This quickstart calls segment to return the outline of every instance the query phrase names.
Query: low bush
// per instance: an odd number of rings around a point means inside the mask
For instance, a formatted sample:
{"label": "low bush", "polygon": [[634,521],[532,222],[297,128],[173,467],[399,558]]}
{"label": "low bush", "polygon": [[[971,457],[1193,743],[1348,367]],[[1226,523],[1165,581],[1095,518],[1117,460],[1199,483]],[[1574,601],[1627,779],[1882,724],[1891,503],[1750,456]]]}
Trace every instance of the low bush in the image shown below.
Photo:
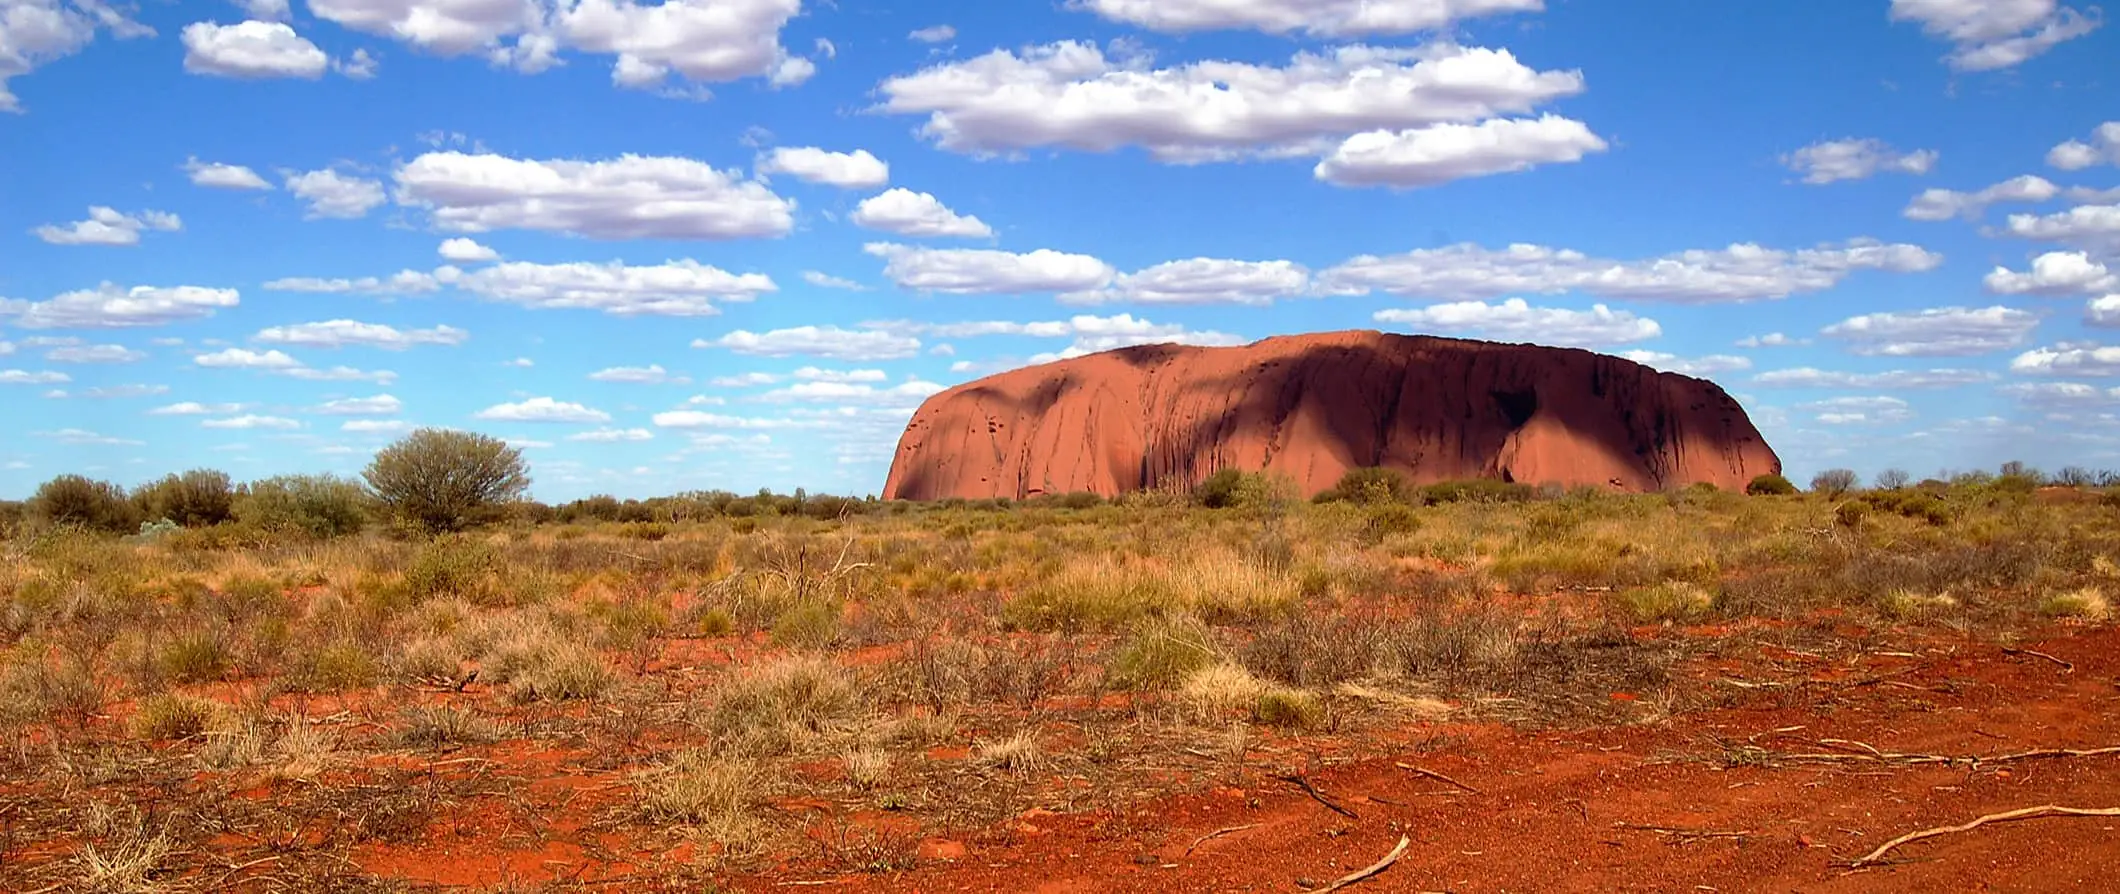
{"label": "low bush", "polygon": [[1777,496],[1792,495],[1798,493],[1797,487],[1781,474],[1770,473],[1757,476],[1748,483],[1745,489],[1745,494],[1753,496]]}

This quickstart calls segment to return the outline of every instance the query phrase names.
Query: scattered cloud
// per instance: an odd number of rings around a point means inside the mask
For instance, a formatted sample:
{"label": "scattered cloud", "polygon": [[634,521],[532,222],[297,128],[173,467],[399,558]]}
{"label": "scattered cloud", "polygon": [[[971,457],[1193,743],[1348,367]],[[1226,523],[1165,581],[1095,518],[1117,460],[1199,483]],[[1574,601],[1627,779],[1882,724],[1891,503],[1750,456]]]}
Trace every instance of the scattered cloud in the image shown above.
{"label": "scattered cloud", "polygon": [[1307,291],[1310,277],[1307,269],[1290,261],[1248,261],[1207,258],[1194,258],[1167,262],[1115,277],[1111,288],[1071,292],[1060,296],[1068,303],[1087,304],[1121,302],[1152,304],[1221,304],[1266,305],[1279,298],[1301,295]]}
{"label": "scattered cloud", "polygon": [[1809,367],[1765,371],[1752,377],[1752,382],[1762,386],[1837,389],[1929,389],[1954,387],[1991,381],[1996,375],[1982,370],[1960,369],[1898,370],[1873,373],[1830,371]]}
{"label": "scattered cloud", "polygon": [[58,346],[45,353],[45,360],[53,362],[82,363],[131,363],[146,359],[148,353],[117,344],[107,344],[87,345]]}
{"label": "scattered cloud", "polygon": [[757,273],[735,274],[687,258],[656,265],[629,265],[621,261],[544,264],[524,262],[506,262],[458,274],[451,279],[454,288],[491,300],[539,309],[588,309],[618,316],[710,316],[721,312],[714,302],[747,301],[779,289],[770,277]]}
{"label": "scattered cloud", "polygon": [[72,381],[71,377],[64,373],[49,371],[28,371],[17,369],[0,370],[0,384],[42,385],[47,384],[62,384]]}
{"label": "scattered cloud", "polygon": [[472,239],[463,237],[455,237],[443,241],[438,248],[438,254],[446,260],[458,263],[480,263],[500,260],[501,256],[497,251]]}
{"label": "scattered cloud", "polygon": [[413,424],[403,420],[388,420],[358,419],[341,423],[340,430],[344,432],[367,434],[395,434],[410,431]]}
{"label": "scattered cloud", "polygon": [[134,20],[100,0],[67,4],[56,0],[13,0],[0,8],[0,112],[19,113],[25,109],[9,88],[10,79],[27,74],[43,64],[78,53],[91,43],[99,31],[107,31],[121,40],[155,35],[155,30]]}
{"label": "scattered cloud", "polygon": [[[781,377],[773,374],[753,371],[736,375],[716,377],[708,380],[707,384],[714,387],[735,388],[752,387],[775,384],[780,381]],[[695,348],[705,346],[695,344]]]}
{"label": "scattered cloud", "polygon": [[784,173],[806,182],[846,188],[876,188],[889,182],[889,166],[867,150],[858,149],[850,153],[834,152],[815,147],[778,147],[761,156],[755,167],[760,174]]}
{"label": "scattered cloud", "polygon": [[2072,7],[2061,6],[2054,0],[1893,0],[1888,15],[1893,22],[1913,21],[1920,24],[1925,34],[1952,43],[1952,51],[1943,58],[1956,71],[1986,71],[2012,67],[2044,53],[2060,43],[2089,34],[2102,24],[2095,7],[2088,16]]}
{"label": "scattered cloud", "polygon": [[1020,294],[1044,292],[1083,292],[1104,287],[1118,274],[1109,264],[1090,256],[1043,249],[1022,253],[988,249],[931,249],[884,243],[869,243],[864,250],[886,260],[884,275],[903,289],[954,294]]}
{"label": "scattered cloud", "polygon": [[912,237],[939,237],[988,238],[993,236],[992,228],[975,216],[961,215],[948,208],[931,194],[900,188],[895,188],[862,201],[850,216],[851,221],[861,227]]}
{"label": "scattered cloud", "polygon": [[2084,320],[2085,325],[2108,328],[2120,327],[2120,294],[2110,294],[2090,300],[2086,304]]}
{"label": "scattered cloud", "polygon": [[86,388],[77,393],[80,397],[92,399],[120,399],[153,396],[167,393],[170,389],[168,385],[154,384],[123,384],[111,386],[101,386]]}
{"label": "scattered cloud", "polygon": [[2040,348],[2021,354],[2012,361],[2010,367],[2013,372],[2031,375],[2066,375],[2100,377],[2120,375],[2120,346],[2105,346],[2094,343],[2063,343],[2052,347]]}
{"label": "scattered cloud", "polygon": [[883,370],[871,369],[837,370],[807,366],[798,369],[791,375],[795,380],[809,382],[862,383],[880,383],[888,380],[888,376]]}
{"label": "scattered cloud", "polygon": [[388,371],[364,371],[349,367],[341,366],[323,369],[313,368],[278,350],[255,351],[242,348],[228,348],[218,351],[194,356],[195,365],[208,368],[254,370],[309,381],[368,381],[387,385],[396,380],[396,373]]}
{"label": "scattered cloud", "polygon": [[2022,346],[2039,323],[2039,314],[2001,306],[1982,308],[1948,307],[1906,312],[1880,312],[1852,317],[1820,330],[1823,336],[1843,343],[1851,353],[1869,356],[1968,356],[1992,353]]}
{"label": "scattered cloud", "polygon": [[867,287],[850,280],[830,275],[817,271],[803,271],[802,278],[807,282],[817,287],[852,291],[867,291]]}
{"label": "scattered cloud", "polygon": [[628,155],[605,161],[515,159],[493,154],[467,154],[453,151],[424,153],[395,171],[397,202],[430,211],[436,225],[445,230],[476,233],[500,229],[524,229],[560,232],[600,239],[721,239],[778,237],[792,231],[794,202],[774,194],[766,185],[688,158]]}
{"label": "scattered cloud", "polygon": [[2010,234],[2027,239],[2085,245],[2107,252],[2120,250],[2120,203],[2100,205],[2081,205],[2059,213],[2047,215],[2015,214],[2007,218],[2007,229]]}
{"label": "scattered cloud", "polygon": [[64,444],[73,445],[118,446],[143,446],[143,441],[101,434],[93,431],[76,428],[65,428],[56,430],[30,432],[33,436],[52,439]]}
{"label": "scattered cloud", "polygon": [[160,211],[143,211],[132,214],[122,213],[106,206],[90,206],[87,219],[63,225],[41,225],[31,232],[45,242],[57,245],[129,246],[138,244],[142,232],[149,229],[171,232],[183,229],[179,215]]}
{"label": "scattered cloud", "polygon": [[1536,119],[1493,118],[1476,124],[1442,123],[1414,129],[1366,131],[1347,137],[1312,169],[1317,179],[1345,187],[1382,186],[1396,188],[1424,187],[1467,178],[1525,171],[1537,165],[1578,162],[1587,155],[1606,151],[1609,145],[1581,122],[1548,113]]}
{"label": "scattered cloud", "polygon": [[219,309],[234,307],[240,302],[237,290],[191,286],[122,288],[106,281],[94,289],[69,292],[43,302],[0,300],[0,318],[21,329],[83,328],[124,328],[157,326],[211,317]]}
{"label": "scattered cloud", "polygon": [[1729,303],[1778,298],[1832,288],[1856,270],[1921,273],[1941,265],[1942,257],[1917,246],[1860,239],[1841,244],[1791,251],[1740,243],[1721,250],[1692,250],[1640,261],[1596,259],[1574,251],[1519,243],[1498,251],[1467,243],[1388,256],[1364,255],[1318,274],[1319,285],[1329,294],[1362,295],[1375,291],[1413,297],[1456,299],[1490,298],[1512,292],[1549,294],[1573,290],[1605,298],[1693,304]]}
{"label": "scattered cloud", "polygon": [[443,325],[427,329],[398,329],[389,325],[359,322],[347,318],[329,321],[272,327],[260,331],[252,338],[259,343],[326,348],[340,348],[358,346],[401,352],[415,346],[453,346],[463,344],[470,337],[465,330]]}
{"label": "scattered cloud", "polygon": [[1791,170],[1803,175],[1803,183],[1821,185],[1842,181],[1866,179],[1880,173],[1929,174],[1940,156],[1936,150],[1899,151],[1881,140],[1849,138],[1816,143],[1782,156],[1781,162]]}
{"label": "scattered cloud", "polygon": [[882,112],[928,115],[919,132],[946,150],[977,155],[1012,154],[1043,146],[1101,153],[1128,146],[1142,147],[1159,162],[1182,163],[1319,155],[1350,135],[1377,130],[1400,130],[1521,113],[1584,89],[1579,71],[1534,71],[1506,51],[1438,43],[1416,48],[1342,46],[1323,53],[1299,52],[1285,68],[1219,60],[1153,70],[1143,56],[1114,59],[1092,44],[1064,41],[1015,52],[1001,48],[974,59],[947,62],[882,82]]}
{"label": "scattered cloud", "polygon": [[2043,178],[2033,175],[2021,175],[1972,193],[1936,188],[1926,190],[1912,200],[1902,213],[1907,219],[1932,222],[1961,218],[1970,220],[1979,218],[1990,205],[2004,202],[2035,203],[2049,201],[2061,193],[2059,187]]}
{"label": "scattered cloud", "polygon": [[2120,387],[2104,388],[2082,383],[2062,382],[2037,382],[2006,385],[1998,390],[2027,405],[2041,407],[2075,407],[2120,404]]}
{"label": "scattered cloud", "polygon": [[649,430],[641,428],[621,429],[604,428],[570,435],[565,440],[580,442],[604,443],[635,442],[652,440],[654,436]]}
{"label": "scattered cloud", "polygon": [[251,430],[263,429],[278,430],[296,430],[302,427],[301,422],[288,418],[254,414],[203,420],[200,427],[212,429]]}
{"label": "scattered cloud", "polygon": [[1793,338],[1781,332],[1774,332],[1763,335],[1755,336],[1748,336],[1735,342],[1737,346],[1746,348],[1785,347],[1799,346],[1811,344],[1809,339]]}
{"label": "scattered cloud", "polygon": [[1373,316],[1376,321],[1416,328],[1457,333],[1469,333],[1500,341],[1534,341],[1544,344],[1578,347],[1601,347],[1636,342],[1658,337],[1663,333],[1659,323],[1626,311],[1615,311],[1600,303],[1587,311],[1532,306],[1522,298],[1511,298],[1496,304],[1474,301],[1446,303],[1418,309],[1395,308],[1377,311]]}
{"label": "scattered cloud", "polygon": [[207,404],[190,401],[186,401],[155,408],[147,411],[147,415],[221,415],[238,413],[246,409],[247,405],[240,403],[225,403]]}
{"label": "scattered cloud", "polygon": [[779,357],[802,355],[849,361],[899,359],[916,355],[921,345],[919,339],[880,331],[854,331],[832,326],[802,326],[757,333],[746,330],[736,330],[713,340],[698,339],[691,344],[695,348],[723,348],[738,354]]}
{"label": "scattered cloud", "polygon": [[956,38],[957,32],[953,26],[946,24],[941,24],[922,28],[913,31],[908,34],[909,39],[917,42],[933,44],[946,42]]}
{"label": "scattered cloud", "polygon": [[2101,164],[2120,166],[2120,121],[2108,121],[2093,130],[2090,142],[2071,139],[2055,146],[2046,157],[2048,166],[2067,171],[2080,170]]}
{"label": "scattered cloud", "polygon": [[182,29],[181,38],[186,51],[183,69],[189,73],[248,79],[283,78],[318,79],[330,66],[330,58],[313,43],[297,34],[288,24],[274,21],[249,20],[226,26],[210,21],[195,22]]}
{"label": "scattered cloud", "polygon": [[1727,372],[1741,371],[1752,368],[1753,364],[1750,358],[1733,355],[1710,355],[1688,358],[1661,352],[1642,350],[1627,350],[1620,355],[1632,361],[1663,371],[1698,377],[1705,377]]}
{"label": "scattered cloud", "polygon": [[2110,272],[2104,264],[2093,261],[2086,252],[2048,252],[2035,257],[2029,271],[2021,274],[1999,266],[1984,278],[1984,284],[1989,291],[2001,294],[2019,294],[2064,295],[2120,289],[2120,277]]}
{"label": "scattered cloud", "polygon": [[313,412],[325,415],[355,416],[396,415],[402,411],[403,405],[401,400],[392,395],[384,394],[363,398],[347,398],[328,401],[315,407]]}
{"label": "scattered cloud", "polygon": [[1815,420],[1821,424],[1834,425],[1891,424],[1909,421],[1915,417],[1909,403],[1902,399],[1886,396],[1861,396],[1830,399],[1796,405],[1797,410],[1813,414]]}
{"label": "scattered cloud", "polygon": [[945,389],[942,385],[928,381],[913,380],[895,386],[881,387],[872,384],[835,381],[805,381],[764,393],[759,399],[777,402],[823,402],[856,403],[865,406],[908,406],[917,404],[926,398]]}
{"label": "scattered cloud", "polygon": [[1240,29],[1282,34],[1300,31],[1310,36],[1337,38],[1377,34],[1400,34],[1443,29],[1463,20],[1514,12],[1535,12],[1543,9],[1543,0],[1070,0],[1070,7],[1089,10],[1106,19],[1158,31],[1175,33]]}
{"label": "scattered cloud", "polygon": [[400,295],[434,292],[442,286],[435,275],[418,271],[404,270],[387,278],[365,277],[359,279],[302,277],[281,278],[265,282],[262,287],[270,291],[286,291],[333,294]]}
{"label": "scattered cloud", "polygon": [[208,188],[268,191],[275,188],[250,167],[221,163],[200,162],[196,157],[188,158],[184,168],[192,184]]}
{"label": "scattered cloud", "polygon": [[294,195],[308,202],[305,219],[350,219],[363,217],[371,210],[385,203],[386,197],[383,185],[376,180],[344,175],[330,168],[284,175],[285,186]]}
{"label": "scattered cloud", "polygon": [[612,367],[589,374],[587,378],[593,381],[612,383],[647,384],[689,384],[691,380],[684,376],[672,376],[661,365],[652,365],[644,367]]}
{"label": "scattered cloud", "polygon": [[472,418],[487,421],[588,424],[609,422],[611,418],[608,413],[576,403],[562,402],[550,397],[535,397],[520,402],[498,404],[477,412]]}

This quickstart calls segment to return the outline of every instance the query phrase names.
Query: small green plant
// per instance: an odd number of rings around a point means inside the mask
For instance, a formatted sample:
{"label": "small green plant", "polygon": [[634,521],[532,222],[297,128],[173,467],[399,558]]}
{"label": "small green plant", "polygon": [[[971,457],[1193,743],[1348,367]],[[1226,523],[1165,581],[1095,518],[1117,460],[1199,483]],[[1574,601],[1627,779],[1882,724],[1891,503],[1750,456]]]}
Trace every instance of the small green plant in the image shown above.
{"label": "small green plant", "polygon": [[158,662],[162,673],[167,679],[179,683],[198,683],[220,680],[227,671],[230,661],[229,649],[221,637],[209,632],[195,631],[178,635],[162,651]]}
{"label": "small green plant", "polygon": [[1855,500],[1840,504],[1835,510],[1836,520],[1840,526],[1851,529],[1856,529],[1860,528],[1869,515],[1869,505]]}
{"label": "small green plant", "polygon": [[188,695],[164,693],[151,696],[141,701],[133,721],[134,732],[139,738],[152,741],[187,739],[203,734],[218,721],[222,709],[217,703]]}
{"label": "small green plant", "polygon": [[2041,613],[2051,617],[2075,618],[2092,621],[2102,621],[2110,619],[2113,614],[2111,603],[2101,590],[2094,587],[2087,587],[2072,591],[2050,595],[2040,602],[2039,609]]}
{"label": "small green plant", "polygon": [[812,600],[795,604],[783,611],[775,620],[771,629],[772,642],[778,646],[794,648],[822,648],[831,644],[839,635],[841,623],[841,612],[837,605],[823,600]]}
{"label": "small green plant", "polygon": [[1684,581],[1669,581],[1652,586],[1630,588],[1620,591],[1616,596],[1616,603],[1628,617],[1639,623],[1663,623],[1692,621],[1706,616],[1714,607],[1714,594],[1701,584]]}
{"label": "small green plant", "polygon": [[1140,625],[1136,632],[1112,654],[1107,669],[1108,680],[1115,686],[1131,689],[1152,689],[1172,686],[1197,670],[1222,661],[1211,632],[1205,624],[1190,618],[1151,619]]}
{"label": "small green plant", "polygon": [[1755,477],[1747,484],[1745,491],[1748,496],[1784,496],[1798,493],[1797,487],[1785,477],[1775,473],[1767,473]]}
{"label": "small green plant", "polygon": [[1322,725],[1326,715],[1323,703],[1313,694],[1304,690],[1275,686],[1258,695],[1253,716],[1261,723],[1291,729],[1310,729]]}

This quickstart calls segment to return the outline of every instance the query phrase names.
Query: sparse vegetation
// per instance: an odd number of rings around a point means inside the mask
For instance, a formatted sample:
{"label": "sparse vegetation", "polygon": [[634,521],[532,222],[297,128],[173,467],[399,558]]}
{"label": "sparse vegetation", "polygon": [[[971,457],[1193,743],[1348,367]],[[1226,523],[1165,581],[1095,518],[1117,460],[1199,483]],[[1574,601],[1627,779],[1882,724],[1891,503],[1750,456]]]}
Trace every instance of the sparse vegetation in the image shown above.
{"label": "sparse vegetation", "polygon": [[[2042,476],[2018,469],[1861,491],[1829,481],[1767,501],[1699,487],[1642,495],[1469,481],[1416,487],[1373,469],[1349,473],[1334,498],[1304,504],[1263,476],[1225,475],[1211,493],[888,506],[816,496],[706,494],[477,509],[411,537],[383,521],[349,480],[278,478],[233,487],[227,516],[212,522],[216,476],[196,472],[127,492],[86,480],[61,483],[0,540],[0,724],[18,745],[0,755],[27,798],[77,807],[18,816],[14,841],[51,842],[46,863],[0,862],[0,887],[65,887],[89,876],[162,879],[271,857],[330,879],[352,872],[341,858],[455,834],[459,815],[594,811],[597,834],[690,845],[688,871],[750,872],[802,851],[849,871],[890,872],[914,862],[911,832],[839,829],[808,805],[879,811],[923,836],[992,827],[1063,791],[1122,811],[1131,798],[1183,784],[1235,784],[1300,755],[1401,748],[1407,724],[1655,723],[1733,695],[1693,669],[1708,664],[1734,679],[1766,642],[1819,654],[1925,653],[1879,641],[1927,636],[1966,656],[2048,630],[2104,631],[2120,581],[2120,535],[2102,493],[2054,494],[2025,486]],[[347,830],[338,838],[270,842],[238,855],[212,837],[208,804],[245,823],[265,814]],[[152,815],[88,817],[85,798],[116,805],[139,785],[196,799],[195,813],[164,797]],[[94,521],[198,504],[154,538]],[[71,828],[108,828],[77,842]]]}
{"label": "sparse vegetation", "polygon": [[458,531],[496,518],[505,505],[520,499],[531,484],[520,450],[487,435],[444,429],[420,429],[378,452],[362,475],[386,511],[433,532]]}

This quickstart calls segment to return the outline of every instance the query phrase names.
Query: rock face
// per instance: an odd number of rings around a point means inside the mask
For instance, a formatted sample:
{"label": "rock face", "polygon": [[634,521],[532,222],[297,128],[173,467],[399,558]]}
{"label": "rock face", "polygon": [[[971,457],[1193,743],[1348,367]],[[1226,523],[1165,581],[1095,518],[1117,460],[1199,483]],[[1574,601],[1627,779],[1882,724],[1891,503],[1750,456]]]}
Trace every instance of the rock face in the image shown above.
{"label": "rock face", "polygon": [[1485,477],[1532,484],[1597,485],[1628,491],[1647,491],[1699,482],[1740,489],[1756,475],[1781,471],[1781,463],[1734,399],[1710,382],[1583,350],[1356,331],[1270,338],[1244,347],[1210,348],[1158,345],[1122,349],[1007,372],[938,392],[921,406],[902,435],[883,495],[888,499],[1015,498],[1080,490],[1110,495],[1166,484],[1192,486],[1220,469],[1269,470],[1289,475],[1308,496],[1329,488],[1350,468],[1383,465],[1419,483]]}

